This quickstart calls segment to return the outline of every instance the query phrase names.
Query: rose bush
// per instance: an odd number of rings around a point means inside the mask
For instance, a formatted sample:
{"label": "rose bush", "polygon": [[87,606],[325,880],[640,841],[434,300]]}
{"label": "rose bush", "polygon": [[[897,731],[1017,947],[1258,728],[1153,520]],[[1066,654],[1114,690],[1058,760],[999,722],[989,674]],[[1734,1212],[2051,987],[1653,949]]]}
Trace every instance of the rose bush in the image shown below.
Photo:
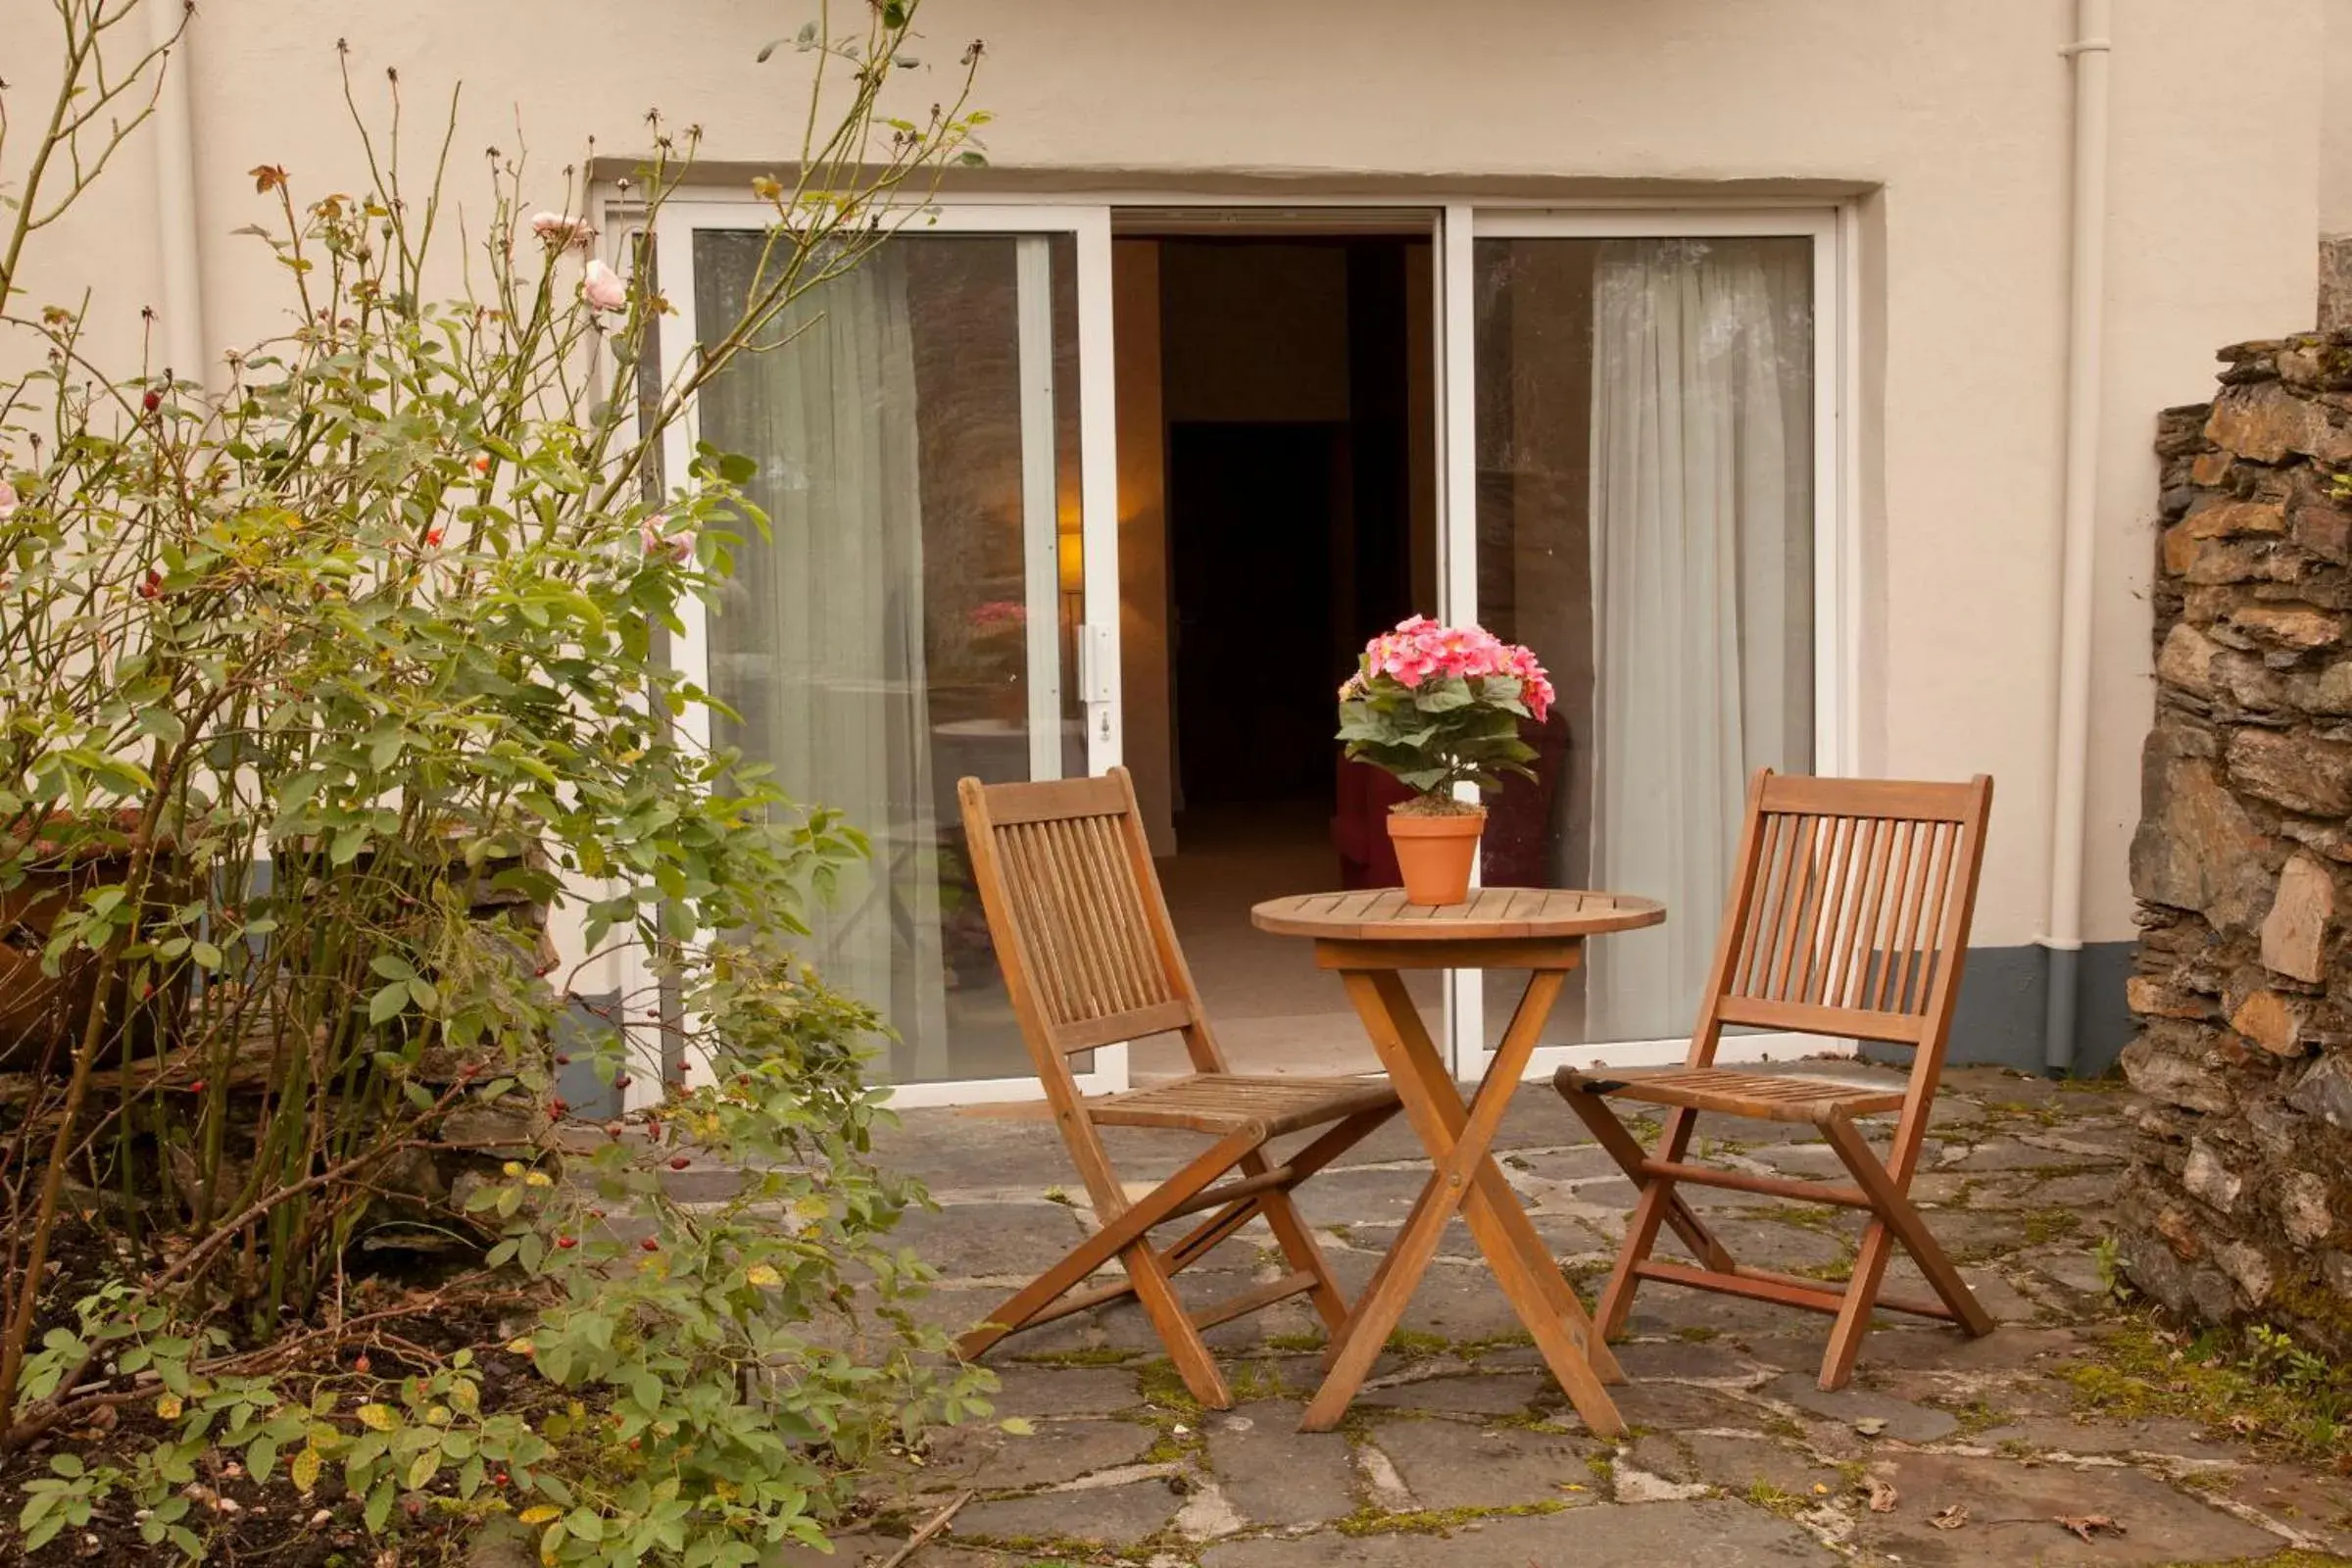
{"label": "rose bush", "polygon": [[[860,7],[846,36],[813,23],[798,40],[820,98],[793,183],[762,176],[768,250],[737,320],[702,320],[699,348],[665,384],[651,368],[664,304],[633,240],[600,252],[579,177],[492,150],[483,204],[458,221],[445,151],[416,190],[361,115],[358,189],[308,188],[274,163],[254,169],[254,265],[285,286],[283,323],[223,368],[97,364],[85,306],[25,301],[24,246],[135,128],[166,53],[101,65],[124,6],[62,0],[68,47],[55,105],[9,121],[52,127],[0,223],[0,319],[22,372],[0,385],[0,894],[11,895],[9,946],[76,984],[0,1120],[0,1466],[36,1465],[0,1556],[90,1551],[100,1530],[200,1559],[284,1545],[293,1520],[428,1554],[491,1520],[525,1529],[547,1564],[740,1563],[823,1534],[881,1446],[974,1411],[981,1388],[906,1310],[925,1275],[889,1233],[918,1193],[872,1164],[869,1133],[882,1108],[858,1070],[882,1026],[800,958],[808,905],[864,844],[835,812],[787,799],[739,756],[698,748],[682,718],[711,701],[662,657],[691,597],[710,597],[763,519],[740,492],[750,462],[707,449],[665,472],[662,444],[696,393],[794,302],[888,240],[977,125],[960,85],[907,120],[884,107],[908,59],[913,3]],[[644,1105],[558,1158],[555,1038]],[[629,197],[650,232],[694,151],[656,121]],[[646,986],[591,1009],[571,982],[623,947]],[[708,1161],[748,1173],[726,1200],[688,1207],[664,1184]],[[557,968],[535,910],[563,917],[585,946]]]}

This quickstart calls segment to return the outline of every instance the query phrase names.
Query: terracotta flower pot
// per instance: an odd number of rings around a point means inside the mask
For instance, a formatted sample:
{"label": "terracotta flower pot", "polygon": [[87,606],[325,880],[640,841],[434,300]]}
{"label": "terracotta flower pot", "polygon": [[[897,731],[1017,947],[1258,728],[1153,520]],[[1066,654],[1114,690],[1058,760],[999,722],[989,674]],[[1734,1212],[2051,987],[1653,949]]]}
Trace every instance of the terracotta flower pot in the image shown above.
{"label": "terracotta flower pot", "polygon": [[1468,812],[1443,815],[1391,812],[1387,823],[1408,901],[1416,905],[1443,906],[1466,902],[1486,817],[1484,809]]}

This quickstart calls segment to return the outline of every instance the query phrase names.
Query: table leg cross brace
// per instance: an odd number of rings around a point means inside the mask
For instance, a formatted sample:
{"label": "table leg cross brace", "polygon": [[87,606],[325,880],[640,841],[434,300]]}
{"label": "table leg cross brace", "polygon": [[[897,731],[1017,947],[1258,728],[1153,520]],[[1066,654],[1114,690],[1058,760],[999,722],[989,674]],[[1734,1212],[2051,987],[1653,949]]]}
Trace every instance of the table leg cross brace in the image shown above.
{"label": "table leg cross brace", "polygon": [[1398,1236],[1332,1342],[1327,1375],[1300,1423],[1303,1431],[1326,1431],[1336,1426],[1394,1330],[1436,1250],[1446,1221],[1459,1209],[1517,1315],[1531,1332],[1544,1358],[1587,1424],[1599,1437],[1618,1437],[1625,1425],[1602,1385],[1624,1376],[1491,1155],[1491,1145],[1566,974],[1562,969],[1536,970],[1472,1104],[1465,1105],[1397,973],[1392,969],[1346,969],[1343,981],[1435,1167]]}

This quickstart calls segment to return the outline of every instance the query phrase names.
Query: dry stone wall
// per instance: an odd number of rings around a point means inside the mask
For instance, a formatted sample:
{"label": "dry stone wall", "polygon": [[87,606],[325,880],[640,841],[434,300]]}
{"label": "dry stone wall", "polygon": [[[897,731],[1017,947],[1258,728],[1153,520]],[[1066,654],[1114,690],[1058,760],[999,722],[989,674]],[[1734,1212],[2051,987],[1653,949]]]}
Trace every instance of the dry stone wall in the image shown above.
{"label": "dry stone wall", "polygon": [[2144,1099],[2135,1159],[2119,1193],[2122,1257],[2134,1284],[2172,1307],[2211,1322],[2265,1317],[2343,1353],[2352,1353],[2352,333],[2231,347],[2214,403],[2167,411],[2159,421],[2162,526],[2155,578],[2156,717],[2142,757],[2143,814],[2130,858],[2142,933],[2129,999],[2138,1026],[2122,1065]]}

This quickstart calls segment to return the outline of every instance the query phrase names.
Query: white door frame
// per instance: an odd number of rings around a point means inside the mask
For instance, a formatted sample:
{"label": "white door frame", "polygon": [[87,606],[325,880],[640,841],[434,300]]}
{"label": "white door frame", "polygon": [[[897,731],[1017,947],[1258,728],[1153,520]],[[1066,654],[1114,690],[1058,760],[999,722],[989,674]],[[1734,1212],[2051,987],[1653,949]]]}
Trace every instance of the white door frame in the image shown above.
{"label": "white door frame", "polygon": [[[1076,642],[1089,771],[1099,773],[1121,760],[1123,739],[1118,695],[1116,460],[1111,332],[1109,208],[1102,205],[957,202],[926,207],[890,243],[920,243],[927,233],[1073,237],[1078,329],[1081,541],[1085,612]],[[1032,778],[1060,776],[1063,687],[1058,626],[1058,542],[1051,469],[1036,471],[1038,418],[1044,416],[1042,454],[1052,460],[1052,319],[1048,251],[1041,245],[1019,247],[1016,265],[1024,449],[1024,557],[1029,634]],[[759,230],[772,220],[772,209],[746,196],[677,198],[663,204],[652,224],[665,294],[674,314],[661,325],[661,372],[670,385],[698,341],[692,241],[696,230]],[[894,1085],[893,1101],[902,1107],[1041,1099],[1034,1073],[1005,1078],[941,1080]],[[671,663],[704,691],[710,687],[707,609],[698,598],[680,606],[683,633],[671,638]],[[1128,1046],[1122,1043],[1096,1049],[1090,1069],[1075,1076],[1082,1094],[1117,1093],[1128,1087]],[[691,405],[663,435],[663,471],[669,483],[683,482],[700,436],[699,410]],[[711,741],[708,709],[694,707],[678,719],[688,744],[707,751]],[[690,1079],[708,1071],[703,1063],[688,1061]]]}
{"label": "white door frame", "polygon": [[[1110,267],[1112,220],[1115,211],[1268,212],[1270,223],[1295,211],[1308,228],[1316,212],[1429,220],[1435,243],[1439,570],[1440,614],[1451,622],[1477,619],[1473,242],[1480,237],[1805,236],[1813,240],[1815,349],[1815,770],[1828,775],[1849,772],[1858,764],[1859,587],[1858,455],[1847,412],[1856,405],[1857,222],[1852,205],[1771,201],[1716,205],[1648,197],[1582,201],[1288,195],[1276,197],[1112,189],[1039,196],[972,192],[927,210],[904,234],[918,243],[922,233],[1070,233],[1076,238],[1080,389],[1082,540],[1085,607],[1077,653],[1090,770],[1099,774],[1124,757],[1119,662],[1116,458]],[[654,227],[674,316],[662,330],[665,380],[694,337],[691,244],[693,229],[758,227],[765,208],[748,195],[715,194],[667,202]],[[1484,1040],[1484,976],[1473,970],[1446,975],[1445,1016],[1449,1056],[1458,1077],[1476,1078],[1492,1058]],[[1664,1064],[1682,1061],[1688,1038],[1538,1049],[1527,1076],[1547,1075],[1561,1063]],[[894,1101],[907,1106],[1037,1100],[1043,1089],[1032,1076],[897,1085]],[[1778,1034],[1726,1037],[1720,1059],[1740,1062],[1837,1049],[1838,1042]],[[1128,1047],[1102,1047],[1079,1087],[1092,1095],[1128,1086]],[[698,681],[708,674],[702,606],[692,605],[672,655]],[[664,438],[665,472],[683,473],[698,434],[693,409]],[[690,737],[708,745],[707,715],[695,710],[686,720]],[[1715,920],[1712,910],[1677,911],[1675,917]],[[1034,761],[1046,763],[1033,723]]]}
{"label": "white door frame", "polygon": [[[1855,767],[1859,560],[1852,517],[1851,442],[1846,418],[1851,297],[1850,227],[1838,207],[1660,207],[1642,209],[1499,207],[1448,204],[1439,237],[1441,508],[1440,520],[1442,617],[1451,624],[1478,618],[1477,588],[1474,240],[1481,238],[1661,238],[1726,236],[1809,237],[1813,248],[1814,390],[1815,771],[1829,776],[1849,772]],[[1456,1078],[1479,1079],[1494,1057],[1486,1042],[1484,972],[1450,971],[1446,993],[1446,1025]],[[1681,1064],[1690,1045],[1687,1037],[1537,1048],[1524,1078],[1549,1077],[1560,1065],[1634,1067]],[[1852,1048],[1850,1043],[1787,1033],[1727,1034],[1719,1044],[1718,1061],[1754,1062]],[[1718,909],[1668,910],[1668,918],[1713,922]]]}

